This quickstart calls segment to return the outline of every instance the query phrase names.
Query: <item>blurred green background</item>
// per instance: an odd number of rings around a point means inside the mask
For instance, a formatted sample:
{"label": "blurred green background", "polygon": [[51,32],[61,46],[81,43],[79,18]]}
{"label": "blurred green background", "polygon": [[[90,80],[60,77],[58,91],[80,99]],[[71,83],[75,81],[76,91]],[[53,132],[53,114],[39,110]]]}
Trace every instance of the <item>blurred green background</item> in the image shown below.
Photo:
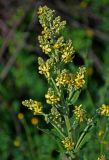
{"label": "blurred green background", "polygon": [[[34,117],[33,114],[22,106],[21,101],[30,98],[34,99],[38,99],[44,103],[45,103],[44,95],[47,89],[47,81],[40,75],[38,73],[37,57],[40,56],[44,57],[44,56],[39,47],[37,38],[41,31],[41,27],[38,21],[37,10],[40,5],[46,5],[52,9],[55,9],[57,14],[67,21],[67,28],[61,33],[67,38],[72,39],[76,51],[74,61],[74,66],[86,65],[88,74],[87,85],[87,89],[83,91],[78,102],[83,104],[87,108],[90,113],[92,113],[94,109],[103,103],[109,104],[109,96],[108,92],[109,88],[109,0],[49,0],[45,1],[35,0],[0,0],[0,160],[53,160],[60,159],[58,149],[59,151],[58,145],[52,135],[43,133],[37,126],[46,128],[48,127],[43,121],[42,117]],[[79,160],[92,160],[96,159],[99,153],[99,139],[96,135],[101,128],[101,124],[94,132],[95,133],[90,144],[86,150],[84,149],[81,153],[83,157]],[[106,148],[106,152],[109,151],[109,139],[107,139]],[[103,127],[105,123],[104,120],[102,125]],[[95,145],[93,145],[93,140],[95,141]],[[87,154],[90,157],[87,159]]]}

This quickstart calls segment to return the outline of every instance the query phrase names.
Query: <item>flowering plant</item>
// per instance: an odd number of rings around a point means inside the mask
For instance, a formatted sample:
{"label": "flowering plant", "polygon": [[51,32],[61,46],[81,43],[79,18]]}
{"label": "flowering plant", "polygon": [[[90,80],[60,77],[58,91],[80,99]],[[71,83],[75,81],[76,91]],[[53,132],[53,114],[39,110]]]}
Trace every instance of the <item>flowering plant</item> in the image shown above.
{"label": "flowering plant", "polygon": [[[84,87],[85,89],[86,81],[86,68],[83,66],[78,68],[76,71],[71,69],[70,64],[71,66],[73,60],[75,51],[71,40],[65,40],[61,33],[61,32],[65,26],[66,22],[61,20],[61,16],[55,17],[55,11],[50,9],[46,6],[42,6],[44,7],[39,7],[38,13],[39,21],[43,28],[43,30],[41,34],[38,38],[40,46],[42,50],[48,57],[46,61],[39,57],[38,60],[39,68],[39,73],[45,76],[48,82],[49,89],[45,95],[46,103],[50,106],[49,113],[44,113],[44,107],[42,103],[32,99],[23,101],[22,104],[28,108],[33,111],[34,115],[40,115],[44,116],[46,123],[50,123],[55,131],[56,136],[57,136],[65,154],[66,154],[69,159],[74,159],[77,157],[80,150],[84,144],[87,135],[93,127],[99,114],[109,117],[109,106],[103,105],[96,112],[91,118],[82,104],[76,105],[75,104],[78,99],[81,92]],[[77,134],[79,125],[83,125],[83,129],[79,135]],[[101,157],[98,157],[98,160],[104,160],[105,156],[101,154]],[[52,132],[52,128],[50,131]]]}

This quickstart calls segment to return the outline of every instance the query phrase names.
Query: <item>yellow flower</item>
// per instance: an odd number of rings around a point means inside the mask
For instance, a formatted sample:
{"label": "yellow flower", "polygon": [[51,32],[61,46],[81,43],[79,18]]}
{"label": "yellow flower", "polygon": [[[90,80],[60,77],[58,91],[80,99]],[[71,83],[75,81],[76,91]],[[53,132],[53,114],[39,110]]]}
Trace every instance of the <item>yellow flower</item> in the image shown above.
{"label": "yellow flower", "polygon": [[34,125],[37,125],[39,123],[39,119],[34,117],[31,119],[31,123]]}
{"label": "yellow flower", "polygon": [[82,8],[86,8],[87,7],[87,3],[83,1],[80,3],[80,7]]}
{"label": "yellow flower", "polygon": [[102,104],[102,106],[100,108],[100,113],[101,115],[109,117],[109,106],[104,104]]}
{"label": "yellow flower", "polygon": [[105,145],[109,142],[105,141],[107,140],[103,140],[101,143]]}
{"label": "yellow flower", "polygon": [[78,106],[75,106],[75,107],[74,111],[73,111],[76,118],[77,119],[81,122],[85,120],[86,118],[86,111],[82,108],[82,104]]}
{"label": "yellow flower", "polygon": [[[39,7],[39,9],[38,9],[39,19],[40,19],[40,22],[42,25],[46,21],[46,19],[51,20],[52,17],[52,18],[55,11],[50,9],[50,8],[48,8],[47,6],[43,6],[43,7],[42,6]],[[45,19],[45,18],[47,18]]]}
{"label": "yellow flower", "polygon": [[31,99],[30,100],[26,100],[21,103],[25,106],[26,106],[31,110],[32,110],[35,115],[37,114],[41,114],[42,112],[42,106],[41,102],[35,101]]}
{"label": "yellow flower", "polygon": [[46,6],[42,7],[40,6],[37,13],[40,14],[42,14],[46,12],[47,8]]}
{"label": "yellow flower", "polygon": [[50,78],[50,70],[52,67],[54,63],[52,58],[48,59],[45,63],[44,61],[40,56],[38,59],[39,68],[37,69],[39,69],[39,73],[42,74],[44,74],[46,78]]}
{"label": "yellow flower", "polygon": [[88,29],[85,31],[87,36],[90,38],[92,38],[94,34],[93,30],[89,28],[90,29]]}
{"label": "yellow flower", "polygon": [[60,87],[65,86],[69,84],[70,84],[71,79],[70,72],[69,74],[67,70],[62,70],[61,75],[60,73],[56,79],[56,85]]}
{"label": "yellow flower", "polygon": [[62,51],[62,61],[64,61],[66,63],[71,62],[73,60],[74,54],[73,56],[74,50],[74,49],[72,45],[72,41],[70,40],[67,42],[66,43],[64,46],[64,49]]}
{"label": "yellow flower", "polygon": [[65,27],[66,21],[61,21],[61,17],[59,16],[57,16],[53,21],[53,30],[51,27],[51,31],[55,34],[54,35],[60,34],[58,33]]}
{"label": "yellow flower", "polygon": [[71,138],[70,140],[67,136],[63,141],[62,139],[63,146],[64,144],[65,149],[70,150],[72,150],[74,146],[74,142],[71,141]]}
{"label": "yellow flower", "polygon": [[16,138],[13,143],[15,145],[13,146],[20,147],[21,143],[21,141],[19,137],[16,137]]}
{"label": "yellow flower", "polygon": [[100,137],[104,135],[104,130],[102,128],[100,131],[99,129],[98,136]]}
{"label": "yellow flower", "polygon": [[39,44],[40,42],[40,47],[41,47],[43,52],[46,54],[49,54],[47,53],[51,52],[51,47],[49,43],[48,38],[50,37],[49,32],[47,32],[43,31],[42,34],[42,36],[38,36]]}
{"label": "yellow flower", "polygon": [[59,49],[60,47],[60,45],[58,44],[54,44],[53,48],[55,49]]}
{"label": "yellow flower", "polygon": [[45,76],[45,77],[49,78],[50,76],[49,69],[51,69],[47,66],[43,64],[42,66],[39,66],[39,72],[40,74],[44,74]]}
{"label": "yellow flower", "polygon": [[24,114],[22,113],[18,113],[18,119],[21,120],[24,118]]}
{"label": "yellow flower", "polygon": [[51,50],[50,45],[46,44],[48,45],[42,46],[42,51],[46,53],[44,54],[49,54],[47,53],[51,52]]}
{"label": "yellow flower", "polygon": [[61,37],[59,37],[53,47],[54,49],[58,49],[62,47],[63,47],[64,43],[64,39],[61,35]]}
{"label": "yellow flower", "polygon": [[97,160],[106,160],[105,156],[103,155],[100,156],[100,158],[99,156]]}
{"label": "yellow flower", "polygon": [[[60,30],[62,30],[63,29],[65,25],[65,21],[62,21],[61,23],[61,17],[59,16],[55,18],[54,13],[56,11],[52,10],[46,6],[42,7],[39,7],[39,12],[38,10],[39,17],[39,21],[42,26],[45,29],[42,32],[41,36],[38,36],[38,41],[39,39],[40,46],[42,49],[42,50],[45,54],[49,54],[52,50],[54,47],[55,49],[59,47],[58,43],[59,42],[57,39],[57,42],[58,44],[53,44],[54,36],[56,39],[57,34],[59,34]],[[61,40],[61,38],[58,39]]]}
{"label": "yellow flower", "polygon": [[77,74],[74,79],[74,85],[75,89],[77,89],[82,88],[85,83],[84,77],[85,79],[85,74],[86,70],[85,67],[79,67],[79,72],[78,70]]}
{"label": "yellow flower", "polygon": [[[39,41],[41,37],[44,37],[42,38],[44,43],[44,40],[46,40],[45,43],[49,37],[50,39],[50,35],[51,36],[48,28],[46,27],[43,28],[45,29],[41,32],[42,34],[42,36],[40,36],[39,37]],[[49,44],[49,43],[48,42],[48,44]]]}
{"label": "yellow flower", "polygon": [[56,95],[54,91],[50,88],[49,87],[47,94],[45,95],[46,101],[47,103],[53,105],[57,104],[60,100],[59,96]]}
{"label": "yellow flower", "polygon": [[65,63],[71,62],[73,58],[72,53],[66,52],[65,52],[62,54],[62,58]]}

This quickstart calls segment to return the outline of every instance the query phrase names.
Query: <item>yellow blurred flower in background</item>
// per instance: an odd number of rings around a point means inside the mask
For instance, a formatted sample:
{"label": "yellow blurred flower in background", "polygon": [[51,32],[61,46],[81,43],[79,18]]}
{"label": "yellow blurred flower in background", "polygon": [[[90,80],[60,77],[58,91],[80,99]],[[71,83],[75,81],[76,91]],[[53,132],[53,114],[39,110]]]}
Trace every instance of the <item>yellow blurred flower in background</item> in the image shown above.
{"label": "yellow blurred flower in background", "polygon": [[102,129],[98,131],[98,136],[100,137],[104,135],[104,130]]}
{"label": "yellow blurred flower in background", "polygon": [[83,1],[80,3],[80,7],[82,8],[86,8],[87,6],[87,2]]}
{"label": "yellow blurred flower in background", "polygon": [[19,114],[18,112],[18,119],[21,120],[24,118],[24,114],[20,112]]}
{"label": "yellow blurred flower in background", "polygon": [[34,116],[31,120],[31,122],[33,125],[37,125],[39,123],[39,119],[35,117]]}
{"label": "yellow blurred flower in background", "polygon": [[92,29],[88,28],[85,30],[85,32],[87,36],[87,37],[92,38],[94,35],[94,31]]}
{"label": "yellow blurred flower in background", "polygon": [[20,147],[21,145],[21,141],[19,137],[16,137],[14,141],[13,142],[14,146],[16,147]]}

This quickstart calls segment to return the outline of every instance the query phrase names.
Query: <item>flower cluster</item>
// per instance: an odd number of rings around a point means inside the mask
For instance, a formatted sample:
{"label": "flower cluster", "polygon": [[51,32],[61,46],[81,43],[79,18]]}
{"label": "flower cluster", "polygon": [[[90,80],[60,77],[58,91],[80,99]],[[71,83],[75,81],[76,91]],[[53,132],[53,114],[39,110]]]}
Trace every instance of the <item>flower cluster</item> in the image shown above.
{"label": "flower cluster", "polygon": [[73,111],[76,118],[77,119],[81,122],[83,122],[86,118],[86,112],[82,107],[82,105],[78,105],[80,106],[75,106],[75,107],[74,111]]}
{"label": "flower cluster", "polygon": [[[50,81],[50,80],[54,74],[55,76],[55,82],[57,86],[57,87],[61,88],[62,87],[74,88],[76,90],[82,88],[85,83],[85,67],[80,67],[78,72],[76,74],[74,73],[70,73],[70,71],[65,69],[62,69],[61,70],[63,62],[65,64],[71,62],[74,56],[74,48],[71,40],[69,40],[65,41],[64,37],[60,35],[60,31],[64,28],[66,23],[65,21],[61,21],[61,19],[59,16],[55,18],[55,11],[48,8],[49,7],[43,6],[45,7],[40,7],[38,12],[39,16],[39,21],[43,28],[42,34],[38,37],[39,42],[43,52],[49,56],[50,57],[46,62],[41,58],[40,57],[38,58],[39,68],[39,72],[40,74],[44,74],[46,78]],[[46,103],[52,104],[54,104],[50,102],[49,102]],[[48,101],[50,97],[47,97]],[[51,70],[53,70],[52,74],[51,71]],[[60,67],[61,65],[61,69]]]}
{"label": "flower cluster", "polygon": [[85,83],[85,79],[83,78],[85,78],[85,74],[86,70],[85,67],[80,67],[78,72],[75,74],[69,73],[69,71],[65,69],[63,70],[62,71],[57,77],[56,80],[56,85],[60,87],[64,87],[63,86],[65,87],[67,84],[68,88],[70,88],[68,87],[75,88],[75,90],[79,89],[83,87]]}
{"label": "flower cluster", "polygon": [[56,81],[56,85],[60,87],[63,87],[64,85],[64,87],[69,84],[70,84],[71,80],[71,76],[69,72],[68,71],[64,69],[65,70],[61,70],[63,71],[57,76]]}
{"label": "flower cluster", "polygon": [[68,150],[72,150],[74,146],[74,142],[72,142],[72,140],[67,137],[63,140],[62,139],[63,146]]}
{"label": "flower cluster", "polygon": [[63,50],[62,59],[65,63],[71,62],[73,58],[74,49],[72,43],[72,42],[70,39],[67,43],[66,41],[66,45],[65,43]]}
{"label": "flower cluster", "polygon": [[56,52],[57,49],[59,52],[61,61],[65,62],[66,63],[71,62],[74,56],[73,57],[74,50],[71,39],[65,42],[64,38],[61,36],[59,36],[60,32],[65,26],[66,22],[61,20],[60,16],[59,16],[55,18],[55,14],[54,10],[49,9],[48,7],[44,6],[45,7],[40,7],[38,12],[39,16],[39,21],[43,28],[42,34],[38,37],[39,42],[43,52],[46,54],[51,55],[51,54]]}
{"label": "flower cluster", "polygon": [[[42,110],[42,105],[40,102],[32,100],[26,100],[22,102],[23,105],[28,107],[31,111],[32,110],[35,115],[39,114],[43,115],[46,122],[51,124],[54,128],[56,130],[58,137],[60,134],[60,140],[62,143],[66,151],[68,151],[68,155],[73,154],[73,150],[76,145],[72,140],[73,139],[72,128],[72,122],[71,117],[73,120],[73,116],[75,116],[81,122],[86,119],[85,118],[85,111],[81,106],[76,106],[74,111],[74,115],[72,113],[72,117],[68,116],[70,115],[70,110],[69,105],[72,104],[73,95],[77,92],[80,92],[85,83],[85,67],[80,67],[79,70],[75,71],[76,70],[72,71],[71,70],[69,63],[72,62],[74,55],[74,48],[71,40],[65,40],[60,31],[64,29],[66,22],[61,20],[60,16],[56,17],[55,16],[55,11],[50,9],[46,6],[42,7],[39,7],[38,13],[39,21],[43,29],[40,36],[38,36],[39,43],[42,50],[45,54],[47,54],[48,59],[44,60],[43,58],[39,57],[38,60],[39,68],[38,66],[39,72],[40,74],[44,75],[48,82],[49,87],[47,92],[45,95],[46,103],[50,105],[51,105],[51,107],[47,113],[43,113]],[[37,119],[32,119],[32,124],[35,125],[39,122],[38,121]]]}
{"label": "flower cluster", "polygon": [[52,69],[53,63],[54,65],[53,59],[49,58],[51,59],[48,59],[45,63],[44,61],[40,56],[38,59],[39,69],[39,73],[45,75],[45,77],[49,79],[50,77],[50,70]]}
{"label": "flower cluster", "polygon": [[26,100],[22,102],[23,105],[27,107],[31,110],[33,111],[34,115],[39,114],[43,113],[42,112],[42,106],[41,102],[35,101],[31,99],[30,100]]}
{"label": "flower cluster", "polygon": [[85,83],[85,79],[84,81],[86,69],[85,67],[79,67],[79,70],[75,76],[74,81],[74,87],[77,89],[82,88]]}
{"label": "flower cluster", "polygon": [[43,52],[46,54],[48,54],[53,51],[53,48],[56,41],[55,38],[64,27],[66,23],[65,21],[61,21],[61,20],[60,16],[59,16],[55,18],[54,10],[49,9],[48,7],[44,6],[45,7],[40,7],[38,12],[39,16],[39,21],[42,26],[45,29],[42,31],[42,35],[38,37],[39,42]]}
{"label": "flower cluster", "polygon": [[59,36],[61,37],[57,38],[57,40],[54,45],[53,48],[59,50],[60,48],[61,50],[64,45],[64,37],[63,36]]}
{"label": "flower cluster", "polygon": [[46,101],[47,103],[53,105],[57,104],[60,100],[60,97],[57,95],[56,94],[52,88],[49,88],[47,94],[45,95]]}
{"label": "flower cluster", "polygon": [[100,113],[101,115],[109,117],[109,106],[104,104],[100,107],[99,111],[100,109]]}
{"label": "flower cluster", "polygon": [[49,115],[49,120],[54,124],[61,129],[63,128],[61,128],[62,124],[62,119],[61,115],[57,109],[55,108],[57,107],[52,107],[51,109],[51,113]]}

